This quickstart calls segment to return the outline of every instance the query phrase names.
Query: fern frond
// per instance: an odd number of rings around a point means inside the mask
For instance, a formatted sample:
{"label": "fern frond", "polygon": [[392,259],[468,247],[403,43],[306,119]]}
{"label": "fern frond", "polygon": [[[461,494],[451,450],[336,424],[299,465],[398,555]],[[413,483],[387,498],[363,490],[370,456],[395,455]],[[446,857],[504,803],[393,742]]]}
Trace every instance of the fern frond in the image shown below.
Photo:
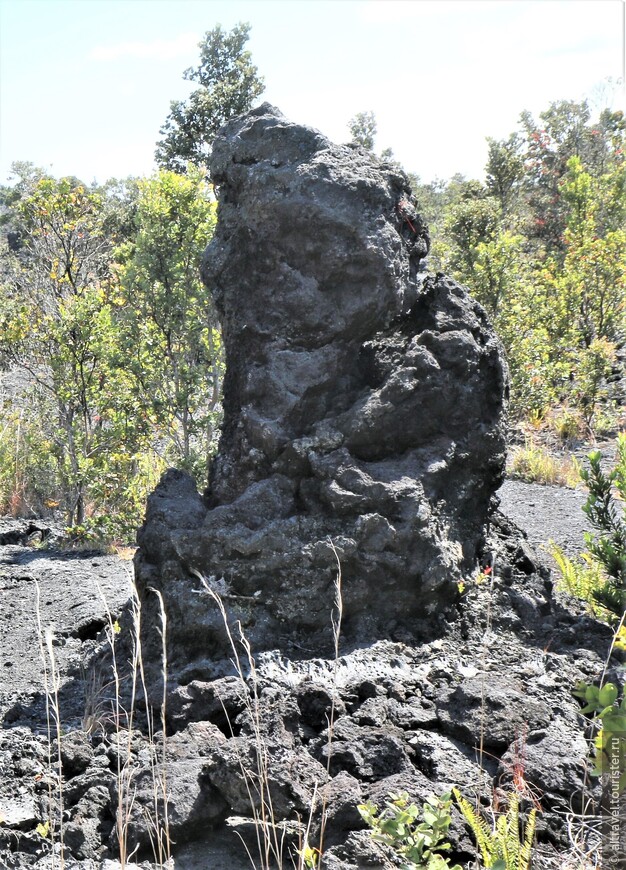
{"label": "fern frond", "polygon": [[509,805],[506,814],[498,819],[499,822],[503,820],[501,841],[506,863],[507,870],[518,870],[520,848],[519,821],[519,797],[515,792],[509,796]]}
{"label": "fern frond", "polygon": [[474,808],[455,788],[453,793],[461,811],[471,829],[480,851],[484,866],[490,870],[530,870],[531,853],[535,830],[536,812],[534,808],[529,812],[527,821],[523,829],[523,842],[521,838],[520,796],[516,793],[510,794],[507,812],[499,815],[492,830]]}
{"label": "fern frond", "polygon": [[524,841],[520,853],[519,870],[530,870],[531,857],[531,853],[535,830],[537,812],[534,808],[530,810],[526,823],[524,835]]}
{"label": "fern frond", "polygon": [[549,551],[556,563],[560,575],[557,579],[557,588],[564,590],[573,596],[585,601],[594,615],[602,618],[608,615],[605,607],[599,603],[595,593],[602,589],[606,581],[601,565],[591,557],[589,553],[582,553],[577,560],[573,560],[566,556],[563,550],[551,541],[549,547]]}
{"label": "fern frond", "polygon": [[463,815],[467,822],[473,834],[480,851],[483,861],[486,867],[491,867],[494,858],[498,857],[495,851],[495,843],[492,831],[490,830],[485,821],[474,809],[470,802],[461,795],[457,788],[452,791]]}

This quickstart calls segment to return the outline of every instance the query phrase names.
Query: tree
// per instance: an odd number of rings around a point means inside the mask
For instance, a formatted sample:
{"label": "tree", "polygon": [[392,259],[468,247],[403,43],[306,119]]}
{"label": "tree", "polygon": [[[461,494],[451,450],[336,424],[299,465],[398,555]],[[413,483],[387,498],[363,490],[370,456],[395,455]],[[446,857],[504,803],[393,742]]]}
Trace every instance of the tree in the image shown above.
{"label": "tree", "polygon": [[9,249],[16,253],[20,248],[22,243],[22,237],[25,227],[17,206],[22,198],[31,194],[40,180],[50,177],[44,170],[28,161],[16,161],[11,164],[11,174],[14,180],[11,185],[0,185],[0,226],[6,234]]}
{"label": "tree", "polygon": [[488,139],[489,154],[486,169],[486,187],[457,175],[444,185],[418,185],[418,200],[424,203],[436,240],[430,251],[430,266],[448,271],[465,285],[487,309],[506,349],[512,376],[511,400],[514,414],[543,413],[550,404],[567,403],[589,424],[599,401],[606,392],[605,379],[616,358],[616,343],[623,341],[626,308],[625,261],[626,184],[625,141],[626,124],[622,113],[605,110],[594,120],[586,103],[555,102],[535,121],[528,112],[521,117],[525,136],[514,134],[501,141]]}
{"label": "tree", "polygon": [[523,267],[522,236],[514,235],[508,230],[499,230],[495,235],[483,242],[478,243],[473,252],[472,277],[472,291],[476,298],[486,309],[490,316],[497,320],[502,308],[509,302],[516,283],[520,281],[520,273]]}
{"label": "tree", "polygon": [[539,123],[527,112],[522,113],[521,122],[526,135],[524,188],[530,215],[527,231],[530,238],[550,255],[562,257],[565,251],[564,233],[566,224],[567,208],[561,197],[561,183],[567,172],[568,162],[572,157],[579,157],[586,172],[596,178],[609,173],[623,162],[625,121],[622,112],[603,111],[595,123],[591,121],[591,112],[586,102],[559,101],[551,104],[549,109],[539,115]]}
{"label": "tree", "polygon": [[202,253],[213,232],[216,219],[216,204],[202,171],[191,166],[186,176],[163,170],[140,182],[136,216],[136,238],[118,250],[120,292],[125,315],[127,363],[135,379],[137,397],[147,402],[150,415],[165,444],[169,460],[181,465],[201,477],[205,476],[217,429],[223,367],[221,338],[210,294],[200,280],[199,269]]}
{"label": "tree", "polygon": [[[348,126],[352,137],[351,143],[360,146],[373,153],[377,129],[377,124],[374,112],[370,111],[368,112],[361,112],[351,119]],[[400,163],[395,159],[393,151],[390,147],[385,147],[378,156],[381,160],[389,162],[396,166],[399,170],[404,171]]]}
{"label": "tree", "polygon": [[121,179],[113,178],[106,181],[103,185],[91,188],[99,195],[101,202],[101,231],[113,247],[117,247],[125,242],[133,240],[136,233],[135,219],[139,194],[139,179],[131,177]]}
{"label": "tree", "polygon": [[621,200],[618,192],[608,193],[615,186],[621,191],[621,169],[596,179],[584,170],[580,158],[572,156],[559,186],[565,224],[563,235],[564,255],[552,254],[539,263],[523,255],[523,241],[507,268],[499,237],[492,243],[478,246],[474,272],[475,285],[482,302],[486,291],[502,288],[494,323],[507,351],[512,377],[512,399],[516,413],[543,412],[547,406],[562,403],[576,409],[589,427],[599,402],[605,395],[605,380],[615,360],[616,343],[623,333],[626,307],[626,234],[622,228],[601,232],[597,221],[608,199]]}
{"label": "tree", "polygon": [[516,201],[524,174],[524,162],[521,154],[522,142],[518,134],[512,134],[507,140],[497,141],[488,137],[488,160],[486,168],[486,184],[489,194],[498,201],[504,219],[508,216]]}
{"label": "tree", "polygon": [[250,24],[239,23],[228,33],[219,25],[207,33],[200,44],[200,62],[198,68],[189,68],[184,72],[183,77],[200,85],[186,101],[172,101],[170,113],[160,132],[163,137],[157,144],[155,158],[159,167],[185,174],[189,162],[199,166],[206,165],[216,133],[228,120],[248,111],[264,89],[263,79],[258,76],[257,67],[252,64],[250,52],[243,49],[249,37]]}
{"label": "tree", "polygon": [[[623,188],[622,168],[595,180],[583,167],[580,157],[572,157],[567,163],[567,171],[561,183],[561,196],[566,209],[565,215],[566,225],[563,236],[565,249],[564,262],[549,261],[543,275],[553,294],[562,307],[560,332],[570,331],[573,343],[578,347],[588,349],[595,340],[602,339],[614,342],[623,337],[626,309],[626,232],[623,228],[607,229],[603,234],[598,225],[598,216],[608,200],[624,203]],[[617,185],[618,192],[609,193]]]}
{"label": "tree", "polygon": [[140,520],[146,496],[166,462],[178,463],[204,477],[217,429],[223,364],[220,335],[210,296],[199,280],[199,261],[215,225],[216,203],[202,171],[191,166],[186,177],[165,170],[146,180],[111,181],[102,188],[89,189],[74,178],[57,180],[28,173],[14,196],[6,195],[9,225],[19,224],[23,238],[19,250],[3,251],[0,273],[0,363],[26,373],[27,395],[6,414],[0,438],[0,503],[6,506],[62,507],[74,535],[126,537]]}
{"label": "tree", "polygon": [[110,281],[111,245],[101,230],[101,196],[70,177],[59,180],[42,178],[17,201],[16,212],[23,230],[23,246],[18,253],[9,254],[0,307],[0,351],[5,362],[26,372],[31,385],[29,403],[35,410],[41,438],[46,440],[54,457],[61,501],[69,526],[84,526],[95,492],[107,477],[118,485],[129,473],[145,427],[130,394],[126,372],[120,361],[116,304]]}
{"label": "tree", "polygon": [[352,142],[361,146],[369,151],[373,151],[377,130],[377,124],[374,112],[369,111],[357,113],[349,123],[349,128],[352,138]]}
{"label": "tree", "polygon": [[562,254],[565,220],[560,195],[560,182],[566,170],[567,160],[572,156],[581,155],[586,125],[590,117],[589,108],[585,102],[579,104],[571,101],[552,102],[549,109],[539,114],[539,123],[534,120],[528,111],[521,114],[521,122],[526,135],[526,147],[525,160],[526,170],[525,187],[531,218],[528,228],[529,236],[546,247],[548,253]]}
{"label": "tree", "polygon": [[485,188],[478,181],[462,181],[459,185],[455,203],[447,209],[443,225],[443,232],[449,246],[447,266],[458,280],[471,284],[473,280],[479,245],[492,242],[498,232],[499,220],[499,209],[494,199],[488,196]]}

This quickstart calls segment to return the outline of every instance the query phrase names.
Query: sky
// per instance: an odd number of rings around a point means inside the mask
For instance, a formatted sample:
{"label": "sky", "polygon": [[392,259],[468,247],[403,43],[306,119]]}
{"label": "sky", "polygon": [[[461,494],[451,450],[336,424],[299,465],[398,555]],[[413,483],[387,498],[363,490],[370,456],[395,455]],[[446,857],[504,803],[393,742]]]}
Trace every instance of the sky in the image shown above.
{"label": "sky", "polygon": [[249,49],[267,87],[262,97],[295,121],[315,127],[335,142],[349,141],[349,121],[359,112],[374,111],[378,126],[377,149],[390,147],[403,166],[426,182],[460,173],[468,177],[483,178],[487,152],[486,137],[503,139],[516,130],[523,109],[537,116],[553,101],[589,99],[596,108],[624,109],[625,0],[226,0],[0,0],[0,183],[6,183],[13,161],[27,160],[59,177],[72,174],[88,182],[152,173],[154,148],[172,99],[185,99],[194,85],[183,80],[182,72],[198,62],[198,41],[218,23],[228,30],[240,21],[251,23]]}

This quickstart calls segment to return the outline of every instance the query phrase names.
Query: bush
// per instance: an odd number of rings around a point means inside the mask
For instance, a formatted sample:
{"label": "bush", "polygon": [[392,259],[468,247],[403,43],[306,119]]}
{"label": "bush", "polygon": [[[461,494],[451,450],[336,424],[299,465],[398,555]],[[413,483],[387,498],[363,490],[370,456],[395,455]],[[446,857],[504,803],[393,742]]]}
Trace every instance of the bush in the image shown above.
{"label": "bush", "polygon": [[594,599],[620,619],[626,607],[626,432],[618,436],[616,463],[612,470],[605,473],[601,465],[602,454],[597,450],[590,453],[588,457],[589,467],[581,469],[581,476],[590,492],[583,509],[597,533],[585,534],[586,546],[591,556],[601,568],[605,578],[603,583],[594,593]]}
{"label": "bush", "polygon": [[455,788],[454,794],[458,804],[477,842],[485,868],[489,870],[529,870],[531,863],[531,852],[535,829],[536,809],[531,809],[523,826],[520,811],[520,797],[515,792],[509,796],[507,812],[499,815],[491,826]]}
{"label": "bush", "polygon": [[58,505],[58,494],[52,450],[52,446],[28,409],[14,409],[5,414],[3,424],[0,430],[0,512],[17,517],[33,514],[47,514]]}
{"label": "bush", "polygon": [[556,459],[545,449],[527,441],[524,447],[514,450],[511,455],[509,470],[509,475],[514,478],[545,485],[559,485],[575,487],[579,479],[578,471],[574,462],[571,458]]}
{"label": "bush", "polygon": [[[450,812],[451,802],[451,794],[445,794],[440,797],[432,797],[424,803],[421,812],[416,804],[410,803],[407,793],[390,794],[384,809],[380,812],[374,804],[370,803],[359,805],[358,809],[362,817],[372,830],[372,839],[389,847],[405,862],[401,866],[406,870],[461,870],[460,865],[451,866],[447,857],[440,853],[449,850],[450,846],[446,839],[451,820]],[[421,814],[422,822],[418,821]]]}

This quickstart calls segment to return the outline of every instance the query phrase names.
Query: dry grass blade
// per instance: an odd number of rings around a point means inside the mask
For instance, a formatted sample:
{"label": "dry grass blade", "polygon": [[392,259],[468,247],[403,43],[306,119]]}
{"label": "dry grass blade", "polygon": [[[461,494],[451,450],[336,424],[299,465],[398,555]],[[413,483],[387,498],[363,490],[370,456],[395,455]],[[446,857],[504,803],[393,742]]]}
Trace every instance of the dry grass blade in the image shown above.
{"label": "dry grass blade", "polygon": [[[269,786],[267,748],[261,729],[260,708],[256,664],[249,643],[246,639],[241,624],[237,623],[239,638],[235,641],[226,610],[221,596],[211,583],[199,572],[194,570],[194,574],[199,580],[204,590],[212,599],[218,608],[233,657],[232,662],[241,685],[246,707],[252,723],[254,735],[255,769],[251,770],[239,754],[238,761],[247,791],[254,823],[257,842],[257,849],[262,870],[270,870],[274,859],[281,868],[283,859],[284,833],[279,831],[274,816]],[[244,650],[248,672],[246,677],[238,647],[238,642]],[[244,842],[252,864],[256,867],[254,860]]]}
{"label": "dry grass blade", "polygon": [[[327,758],[327,774],[329,778],[332,758],[332,750],[337,699],[337,682],[339,658],[339,650],[343,613],[342,578],[342,572],[340,559],[333,541],[329,540],[337,565],[337,573],[335,581],[335,589],[334,612],[331,618],[333,632],[334,650],[331,708],[328,723]],[[321,809],[321,821],[318,852],[320,859],[323,854],[323,849],[327,816],[327,798],[324,794]],[[307,839],[304,846],[309,845]]]}
{"label": "dry grass blade", "polygon": [[[162,699],[159,713],[161,737],[158,748],[151,714],[148,711],[150,738],[156,753],[151,755],[153,791],[153,813],[150,826],[153,852],[159,866],[170,867],[172,859],[169,814],[169,799],[167,769],[167,744],[166,711],[168,684],[167,619],[162,594],[157,590],[150,587],[149,591],[156,595],[159,603],[161,649]],[[137,613],[136,642],[139,649],[139,660],[142,664],[140,632],[140,612],[138,608]],[[141,663],[142,684],[145,698],[147,696],[143,667]]]}
{"label": "dry grass blade", "polygon": [[[299,834],[300,846],[297,850],[297,858],[285,859],[286,822],[276,819],[270,788],[270,760],[263,731],[256,664],[251,648],[240,623],[236,623],[237,639],[235,639],[222,597],[214,584],[195,569],[194,574],[218,608],[233,657],[232,662],[241,685],[249,717],[253,727],[255,760],[253,771],[240,755],[237,759],[246,785],[257,838],[257,849],[261,870],[283,869],[286,860],[297,870],[309,870],[313,867],[320,867],[326,820],[326,796],[322,798],[319,848],[313,849],[309,844],[317,803],[319,783],[315,784],[307,824]],[[334,645],[333,687],[330,712],[328,718],[327,774],[330,775],[334,722],[336,713],[339,646],[343,613],[341,564],[334,543],[330,540],[330,545],[337,561],[337,574],[335,584],[334,612],[331,617]],[[244,846],[253,866],[258,867],[245,842]]]}
{"label": "dry grass blade", "polygon": [[[43,667],[47,734],[49,787],[48,802],[50,815],[43,825],[49,825],[49,836],[52,847],[52,861],[55,868],[55,840],[58,826],[59,854],[59,866],[61,870],[65,868],[63,818],[64,808],[61,745],[61,721],[59,701],[60,677],[54,652],[53,631],[52,626],[43,627],[41,616],[41,591],[39,582],[35,579],[36,599],[36,618],[40,655]],[[53,817],[54,813],[53,782],[56,782],[56,796],[58,821]],[[56,757],[53,763],[53,751],[54,739],[56,739]]]}

